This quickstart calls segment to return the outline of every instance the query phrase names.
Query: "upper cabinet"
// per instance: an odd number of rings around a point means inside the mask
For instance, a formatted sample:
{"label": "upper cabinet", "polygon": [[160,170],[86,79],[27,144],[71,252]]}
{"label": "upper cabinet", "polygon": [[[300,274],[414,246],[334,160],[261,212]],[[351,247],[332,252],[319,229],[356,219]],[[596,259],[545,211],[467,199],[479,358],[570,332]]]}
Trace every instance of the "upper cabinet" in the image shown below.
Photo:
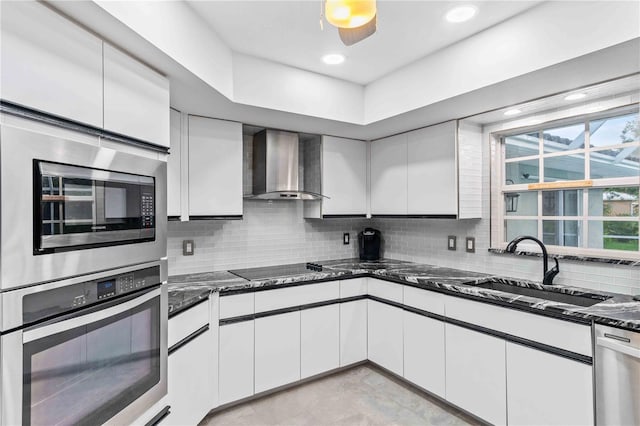
{"label": "upper cabinet", "polygon": [[181,176],[182,172],[182,115],[178,110],[170,109],[170,150],[167,162],[167,215],[171,218],[181,217],[181,198],[183,193],[182,186],[182,180]]}
{"label": "upper cabinet", "polygon": [[305,201],[305,218],[323,218],[339,216],[360,216],[365,217],[367,212],[367,142],[360,140],[348,139],[329,136],[322,136],[321,145],[321,185],[320,192],[327,197],[319,201]]}
{"label": "upper cabinet", "polygon": [[42,2],[1,2],[0,26],[2,45],[0,60],[0,97],[4,101],[93,127],[105,130],[163,147],[169,147],[169,83],[167,79],[54,11]]}
{"label": "upper cabinet", "polygon": [[195,116],[188,116],[188,215],[190,219],[221,218],[241,218],[243,210],[243,192],[242,181],[243,160],[242,156],[243,148],[242,123]]}
{"label": "upper cabinet", "polygon": [[104,129],[131,137],[169,148],[169,83],[167,79],[121,51],[105,43],[104,48]]}
{"label": "upper cabinet", "polygon": [[1,2],[0,36],[2,45],[0,56],[1,71],[0,84],[0,96],[3,100],[100,128],[103,126],[102,40],[67,20],[39,2]]}
{"label": "upper cabinet", "polygon": [[399,216],[437,218],[481,218],[481,129],[454,121],[445,123],[374,141],[371,147],[371,212],[373,216]]}

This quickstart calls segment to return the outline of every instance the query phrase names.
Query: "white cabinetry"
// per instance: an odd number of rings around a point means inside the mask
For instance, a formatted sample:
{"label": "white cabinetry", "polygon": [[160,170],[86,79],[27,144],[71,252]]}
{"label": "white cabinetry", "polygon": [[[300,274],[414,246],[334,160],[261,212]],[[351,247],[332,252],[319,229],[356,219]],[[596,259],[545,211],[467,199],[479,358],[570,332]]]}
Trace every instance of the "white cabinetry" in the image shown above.
{"label": "white cabinetry", "polygon": [[367,300],[359,300],[340,304],[340,366],[344,366],[358,362],[363,361],[367,359]]}
{"label": "white cabinetry", "polygon": [[510,425],[594,425],[593,388],[593,375],[591,366],[542,351],[507,342],[506,346],[507,358],[507,395],[508,421]]}
{"label": "white cabinetry", "polygon": [[255,319],[255,394],[300,380],[300,311]]}
{"label": "white cabinetry", "polygon": [[182,190],[181,186],[182,182],[181,174],[182,170],[181,162],[182,158],[182,142],[181,135],[182,131],[181,118],[181,113],[172,109],[170,111],[170,154],[167,160],[167,215],[170,217],[181,216],[181,200]]}
{"label": "white cabinetry", "polygon": [[450,324],[445,324],[446,338],[446,399],[450,402],[493,424],[500,425],[506,424],[506,375],[505,344],[504,340],[492,336],[469,330]]}
{"label": "white cabinetry", "polygon": [[213,361],[214,342],[212,336],[212,332],[208,330],[170,354],[168,358],[168,387],[170,414],[162,423],[168,425],[177,425],[198,424],[213,407],[214,382],[212,369],[216,368]]}
{"label": "white cabinetry", "polygon": [[321,193],[328,197],[320,201],[310,202],[305,202],[305,217],[320,218],[328,216],[357,215],[366,215],[367,211],[367,142],[359,140],[347,139],[328,136],[322,136],[321,149],[322,154],[321,169]]}
{"label": "white cabinetry", "polygon": [[407,211],[408,215],[457,215],[457,195],[456,150],[456,121],[446,123],[417,130],[408,133],[407,147],[408,169],[407,199],[408,203]]}
{"label": "white cabinetry", "polygon": [[2,1],[0,5],[0,26],[2,45],[0,53],[0,97],[7,101],[100,128],[103,126],[103,66],[102,41],[98,38],[66,19],[39,2],[24,2]]}
{"label": "white cabinetry", "polygon": [[169,148],[170,120],[169,82],[166,78],[114,47],[104,42],[104,128],[110,131],[135,138]]}
{"label": "white cabinetry", "polygon": [[219,332],[219,400],[221,405],[253,395],[254,391],[254,321],[247,321],[219,326]]}
{"label": "white cabinetry", "polygon": [[189,171],[188,175],[189,201],[189,217],[210,217],[241,216],[243,204],[242,193],[242,123],[233,122],[189,115],[189,141],[188,156]]}
{"label": "white cabinetry", "polygon": [[301,367],[301,378],[307,378],[339,367],[340,343],[340,306],[337,304],[310,309],[305,309],[300,312],[301,324],[301,345],[300,349]]}
{"label": "white cabinetry", "polygon": [[417,385],[445,399],[445,331],[443,322],[404,310],[404,378]]}
{"label": "white cabinetry", "polygon": [[371,144],[371,213],[379,215],[407,215],[407,134],[398,135],[374,141]]}
{"label": "white cabinetry", "polygon": [[375,363],[401,376],[403,375],[403,313],[402,309],[372,300],[368,300],[368,358]]}

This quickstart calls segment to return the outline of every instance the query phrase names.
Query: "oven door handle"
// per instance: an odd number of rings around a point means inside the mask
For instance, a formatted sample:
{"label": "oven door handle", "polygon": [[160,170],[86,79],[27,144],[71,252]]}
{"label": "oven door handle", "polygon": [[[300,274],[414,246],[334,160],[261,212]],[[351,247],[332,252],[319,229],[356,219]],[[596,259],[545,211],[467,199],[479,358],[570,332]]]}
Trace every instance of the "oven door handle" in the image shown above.
{"label": "oven door handle", "polygon": [[72,317],[61,317],[61,319],[52,323],[48,322],[43,325],[38,325],[24,331],[23,336],[23,343],[27,343],[48,336],[89,324],[114,316],[132,309],[154,298],[162,296],[162,287],[159,286],[142,294],[137,293],[127,298],[113,300],[109,303],[101,304],[90,308],[91,312],[83,314],[83,311],[74,313]]}

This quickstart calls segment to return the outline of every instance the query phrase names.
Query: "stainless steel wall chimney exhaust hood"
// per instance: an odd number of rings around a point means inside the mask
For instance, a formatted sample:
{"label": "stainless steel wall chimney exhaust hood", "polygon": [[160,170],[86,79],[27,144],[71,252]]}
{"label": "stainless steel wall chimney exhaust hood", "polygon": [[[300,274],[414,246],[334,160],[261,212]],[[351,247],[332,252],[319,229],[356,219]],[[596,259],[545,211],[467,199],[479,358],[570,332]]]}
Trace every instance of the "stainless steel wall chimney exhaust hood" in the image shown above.
{"label": "stainless steel wall chimney exhaust hood", "polygon": [[299,170],[304,168],[300,163],[299,148],[300,143],[298,134],[289,132],[267,129],[256,133],[253,137],[253,195],[248,198],[271,200],[317,200],[325,197],[318,193],[304,190],[304,173]]}

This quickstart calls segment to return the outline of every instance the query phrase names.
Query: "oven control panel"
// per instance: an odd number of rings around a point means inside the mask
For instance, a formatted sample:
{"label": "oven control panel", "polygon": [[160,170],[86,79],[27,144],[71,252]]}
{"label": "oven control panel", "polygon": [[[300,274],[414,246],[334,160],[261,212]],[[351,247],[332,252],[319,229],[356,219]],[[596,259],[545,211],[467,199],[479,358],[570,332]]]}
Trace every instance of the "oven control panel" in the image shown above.
{"label": "oven control panel", "polygon": [[22,298],[23,308],[23,322],[27,323],[39,320],[44,318],[91,305],[122,295],[160,284],[160,266],[155,266],[150,268],[146,268],[112,276],[108,276],[95,280],[74,284],[26,295]]}

